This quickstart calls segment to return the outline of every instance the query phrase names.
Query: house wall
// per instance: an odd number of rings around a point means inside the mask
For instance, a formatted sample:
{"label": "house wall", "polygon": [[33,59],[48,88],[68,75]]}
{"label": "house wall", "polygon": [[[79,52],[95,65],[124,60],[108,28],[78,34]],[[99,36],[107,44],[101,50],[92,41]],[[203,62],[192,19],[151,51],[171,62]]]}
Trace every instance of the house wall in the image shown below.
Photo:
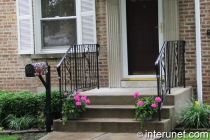
{"label": "house wall", "polygon": [[195,17],[194,5],[194,1],[192,0],[187,0],[189,1],[184,0],[180,0],[179,3],[179,19],[180,35],[180,39],[186,41],[186,51],[185,56],[186,74],[186,85],[192,85],[195,92],[193,93],[196,93],[196,55],[196,51],[195,32],[195,20],[194,15]]}
{"label": "house wall", "polygon": [[100,86],[103,87],[108,87],[108,69],[107,52],[107,33],[106,16],[106,0],[97,0],[96,9],[97,30],[97,34],[98,44],[100,45],[99,60],[99,68]]}
{"label": "house wall", "polygon": [[[16,1],[12,0],[0,0],[0,89],[8,90],[10,91],[27,90],[37,92],[37,87],[44,87],[38,77],[32,78],[25,78],[25,65],[33,62],[44,61],[48,62],[51,67],[51,81],[52,87],[57,87],[58,85],[56,66],[59,61],[61,57],[54,57],[56,55],[51,55],[55,58],[50,58],[45,55],[18,55],[17,25],[16,12]],[[194,0],[179,0],[179,23],[180,33],[179,35],[181,39],[186,41],[186,54],[185,58],[186,66],[186,82],[187,86],[193,86],[194,92],[195,94],[197,92],[196,73],[196,58],[195,25],[195,21]],[[209,0],[200,0],[201,8],[201,20],[202,54],[203,90],[203,97],[204,101],[210,102],[210,40],[210,36],[207,36],[206,33],[207,29],[210,29],[210,4]],[[97,33],[98,43],[100,44],[99,61],[100,83],[101,87],[108,87],[108,74],[107,51],[107,39],[106,16],[106,0],[97,0],[96,6],[97,20]]]}
{"label": "house wall", "polygon": [[[56,68],[57,63],[61,60],[61,55],[18,55],[18,42],[17,29],[16,6],[16,0],[0,0],[0,89],[12,91],[27,90],[34,92],[37,92],[37,87],[44,87],[38,77],[25,77],[25,65],[33,62],[46,61],[50,65],[51,69],[51,84],[53,90],[53,87],[58,87],[58,82]],[[106,45],[107,45],[106,32],[106,5],[105,0],[97,0],[96,7],[97,15],[97,32],[98,44],[100,44],[99,60],[99,64],[100,86],[103,87],[108,87],[108,73]]]}
{"label": "house wall", "polygon": [[[186,84],[189,86],[193,86],[194,92],[195,93],[197,93],[196,69],[196,52],[195,31],[195,17],[194,4],[194,0],[179,0],[179,16],[180,22],[180,39],[185,40],[186,42],[186,54],[185,58],[186,68]],[[207,29],[210,29],[210,1],[208,0],[200,0],[200,7],[201,19],[200,17],[201,23],[201,33],[202,63],[202,77],[203,83],[202,81],[203,87],[203,100],[206,102],[210,102],[210,85],[209,87],[210,81],[210,36],[207,36]]]}
{"label": "house wall", "polygon": [[203,97],[204,101],[206,101],[210,102],[210,68],[210,38],[209,34],[207,37],[207,30],[210,29],[210,1],[208,0],[200,0],[201,12],[201,39],[202,45],[201,43],[202,49],[202,67],[203,89]]}

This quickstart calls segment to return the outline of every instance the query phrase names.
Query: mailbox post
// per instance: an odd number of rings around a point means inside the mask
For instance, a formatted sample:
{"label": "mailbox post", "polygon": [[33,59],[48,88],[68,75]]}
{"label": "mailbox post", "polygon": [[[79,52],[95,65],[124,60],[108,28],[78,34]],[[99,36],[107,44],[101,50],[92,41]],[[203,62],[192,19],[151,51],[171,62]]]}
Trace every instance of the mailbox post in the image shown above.
{"label": "mailbox post", "polygon": [[[50,67],[47,62],[36,62],[38,63],[27,64],[25,67],[25,73],[26,77],[33,77],[38,76],[41,81],[45,87],[46,89],[46,130],[47,132],[51,132],[51,91],[50,74]],[[46,75],[46,81],[44,81],[44,80],[42,76],[42,75]]]}

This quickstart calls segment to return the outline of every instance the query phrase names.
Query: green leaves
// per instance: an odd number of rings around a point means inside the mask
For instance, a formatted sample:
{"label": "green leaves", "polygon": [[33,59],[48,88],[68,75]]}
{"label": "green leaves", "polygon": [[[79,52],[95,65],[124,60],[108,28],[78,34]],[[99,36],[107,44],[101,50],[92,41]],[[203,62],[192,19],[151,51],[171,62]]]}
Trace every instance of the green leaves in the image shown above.
{"label": "green leaves", "polygon": [[65,124],[65,122],[66,122],[69,115],[70,114],[72,113],[74,116],[76,120],[80,115],[80,113],[84,112],[86,109],[86,104],[89,104],[90,102],[90,100],[86,98],[88,97],[85,95],[79,96],[80,92],[76,91],[73,95],[72,92],[63,91],[64,95],[62,106],[62,123]]}
{"label": "green leaves", "polygon": [[157,112],[157,108],[158,109],[156,105],[156,107],[152,107],[152,104],[157,104],[157,103],[154,98],[153,96],[145,96],[145,97],[138,99],[137,100],[135,106],[136,110],[135,111],[135,119],[139,120],[152,115],[156,112]]}
{"label": "green leaves", "polygon": [[205,104],[200,104],[192,99],[193,100],[188,103],[181,109],[179,117],[180,123],[181,124],[183,125],[183,128],[189,127],[192,128],[208,128],[210,127],[209,120],[210,112],[209,105]]}
{"label": "green leaves", "polygon": [[[0,90],[0,126],[2,126],[6,127],[8,125],[4,122],[1,121],[3,120],[10,114],[14,115],[16,118],[20,118],[25,116],[26,114],[34,116],[37,120],[37,125],[43,127],[44,122],[46,117],[46,108],[45,110],[46,102],[46,94],[45,92],[41,93],[38,94],[27,91],[11,92]],[[52,119],[58,119],[60,116],[60,105],[59,103],[60,99],[60,95],[59,91],[55,90],[53,91],[51,91],[51,107]]]}
{"label": "green leaves", "polygon": [[29,115],[28,114],[22,117],[18,118],[14,115],[13,114],[9,114],[5,119],[6,123],[7,123],[9,128],[12,129],[19,130],[28,128],[34,124],[35,120],[35,118],[33,116]]}
{"label": "green leaves", "polygon": [[0,103],[1,116],[0,117],[1,119],[5,118],[8,114],[13,114],[19,117],[29,113],[31,114],[35,114],[36,112],[36,101],[35,94],[33,94],[27,91],[22,91],[20,92],[9,92],[1,93],[0,98],[1,102]]}

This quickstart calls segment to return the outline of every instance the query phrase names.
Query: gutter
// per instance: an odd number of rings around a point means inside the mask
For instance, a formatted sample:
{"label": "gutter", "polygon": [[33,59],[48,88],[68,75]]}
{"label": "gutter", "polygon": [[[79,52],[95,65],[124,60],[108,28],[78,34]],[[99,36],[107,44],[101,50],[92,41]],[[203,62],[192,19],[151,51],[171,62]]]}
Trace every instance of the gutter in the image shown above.
{"label": "gutter", "polygon": [[197,80],[197,98],[199,103],[203,103],[203,99],[202,97],[203,93],[202,88],[202,69],[201,52],[201,35],[200,18],[200,0],[194,0],[195,2],[195,20],[196,36],[196,64],[197,76],[196,74]]}

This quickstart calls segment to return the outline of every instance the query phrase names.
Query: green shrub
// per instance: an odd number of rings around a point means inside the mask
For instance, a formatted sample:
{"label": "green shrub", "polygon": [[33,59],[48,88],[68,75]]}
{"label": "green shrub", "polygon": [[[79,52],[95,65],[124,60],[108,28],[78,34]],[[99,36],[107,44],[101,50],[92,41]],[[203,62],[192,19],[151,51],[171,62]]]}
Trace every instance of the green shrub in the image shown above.
{"label": "green shrub", "polygon": [[[37,94],[37,99],[39,102],[37,121],[37,124],[38,128],[43,128],[45,126],[46,110],[46,92],[41,92],[43,93]],[[60,118],[60,103],[59,105],[60,97],[60,92],[58,90],[54,90],[52,91],[51,92],[51,109],[52,119],[56,119]]]}
{"label": "green shrub", "polygon": [[179,121],[183,128],[189,127],[190,128],[208,128],[210,127],[209,120],[210,111],[209,109],[209,105],[205,104],[201,104],[196,101],[193,99],[188,103],[181,109],[179,118],[181,119]]}
{"label": "green shrub", "polygon": [[30,128],[30,126],[33,126],[35,122],[35,118],[33,116],[29,115],[28,114],[24,116],[19,118],[12,114],[9,114],[5,119],[6,124],[7,122],[8,128],[12,129],[19,130]]}
{"label": "green shrub", "polygon": [[36,99],[36,94],[32,93],[28,91],[12,92],[5,91],[0,93],[0,112],[1,110],[0,116],[0,120],[2,120],[8,116],[10,114],[12,114],[16,116],[17,117],[21,117],[27,114],[29,114],[34,116],[38,115],[37,114],[38,107],[37,109],[38,103]]}
{"label": "green shrub", "polygon": [[[46,111],[46,107],[45,109],[46,103],[46,94],[45,92],[38,94],[33,93],[28,91],[10,92],[2,90],[0,90],[0,122],[2,122],[2,124],[0,124],[0,125],[5,127],[6,125],[4,121],[3,123],[2,120],[3,120],[10,114],[12,114],[18,118],[20,118],[26,115],[26,114],[31,115],[35,118],[37,118],[37,125],[43,126],[44,123],[45,125]],[[58,119],[60,116],[60,108],[59,103],[60,95],[59,91],[53,90],[55,91],[51,91],[51,107],[52,119]]]}
{"label": "green shrub", "polygon": [[[51,107],[52,119],[58,119],[60,116],[60,103],[59,105],[60,97],[60,92],[58,90],[54,90],[52,91],[51,92]],[[43,93],[37,94],[38,98],[37,96],[38,99],[37,99],[39,102],[39,111],[44,112],[44,116],[46,116],[46,92],[41,92]],[[40,116],[40,113],[39,114]]]}

